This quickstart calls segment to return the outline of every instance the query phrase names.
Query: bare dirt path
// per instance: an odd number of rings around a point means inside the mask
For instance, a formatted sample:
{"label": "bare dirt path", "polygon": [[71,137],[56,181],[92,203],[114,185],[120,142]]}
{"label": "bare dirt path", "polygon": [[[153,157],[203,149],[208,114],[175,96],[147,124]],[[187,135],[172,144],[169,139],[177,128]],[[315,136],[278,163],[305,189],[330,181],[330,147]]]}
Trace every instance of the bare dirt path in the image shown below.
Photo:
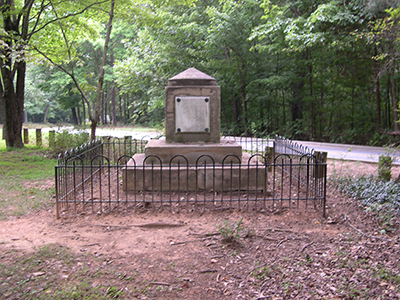
{"label": "bare dirt path", "polygon": [[[376,217],[366,212],[355,202],[330,189],[327,196],[327,218],[323,219],[321,211],[287,210],[277,214],[255,211],[222,211],[202,214],[192,213],[149,212],[70,216],[60,220],[55,219],[55,210],[34,212],[19,218],[11,218],[0,222],[0,248],[2,252],[14,249],[26,254],[48,244],[56,244],[70,248],[78,255],[83,255],[83,260],[89,270],[94,269],[114,270],[104,272],[124,274],[135,279],[129,282],[117,282],[125,291],[121,299],[252,299],[327,299],[340,298],[400,299],[400,236],[398,232],[382,235]],[[337,174],[372,173],[376,171],[375,165],[357,163],[329,162],[330,175]],[[243,229],[238,237],[229,242],[225,240],[219,229],[238,220],[243,220]],[[110,275],[98,279],[98,285],[117,279]],[[61,274],[66,281],[72,269]],[[397,177],[399,170],[395,169],[392,175]]]}

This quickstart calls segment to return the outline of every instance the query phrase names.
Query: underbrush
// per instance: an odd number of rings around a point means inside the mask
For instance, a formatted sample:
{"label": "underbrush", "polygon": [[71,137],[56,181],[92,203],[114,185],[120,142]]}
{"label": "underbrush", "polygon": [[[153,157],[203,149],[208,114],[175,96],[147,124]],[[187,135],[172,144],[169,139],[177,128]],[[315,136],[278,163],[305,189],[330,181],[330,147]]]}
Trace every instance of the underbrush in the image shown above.
{"label": "underbrush", "polygon": [[396,183],[393,181],[385,181],[373,176],[366,176],[356,177],[354,178],[349,176],[347,177],[342,177],[334,179],[338,190],[354,199],[358,200],[365,209],[376,214],[379,223],[382,228],[381,232],[384,233],[396,230],[395,220],[400,217],[400,184]]}
{"label": "underbrush", "polygon": [[55,137],[54,143],[50,146],[50,151],[55,158],[58,154],[63,152],[74,148],[79,147],[88,142],[89,142],[89,135],[87,132],[83,131],[78,131],[72,134],[66,130],[64,130],[60,132],[56,132]]}

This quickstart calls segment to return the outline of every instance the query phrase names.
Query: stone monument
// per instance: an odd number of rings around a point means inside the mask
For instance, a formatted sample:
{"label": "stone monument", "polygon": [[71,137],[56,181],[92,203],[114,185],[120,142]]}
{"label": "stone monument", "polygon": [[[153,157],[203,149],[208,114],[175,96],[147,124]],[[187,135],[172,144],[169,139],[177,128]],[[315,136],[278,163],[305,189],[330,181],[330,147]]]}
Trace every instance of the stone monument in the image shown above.
{"label": "stone monument", "polygon": [[[168,85],[165,89],[165,140],[151,140],[147,145],[145,151],[145,156],[155,155],[161,158],[162,164],[168,164],[171,158],[178,154],[186,157],[190,164],[195,164],[198,157],[202,155],[208,155],[212,157],[216,163],[221,163],[225,156],[231,154],[235,155],[241,159],[242,155],[242,147],[238,144],[229,140],[220,138],[220,87],[216,85],[216,80],[208,75],[193,68],[191,68],[169,79]],[[153,160],[146,160],[148,164]]]}
{"label": "stone monument", "polygon": [[[177,186],[184,187],[191,191],[204,187],[208,189],[225,190],[229,182],[239,186],[239,182],[250,182],[250,189],[259,189],[265,187],[266,175],[265,171],[260,171],[259,166],[250,165],[240,166],[242,159],[242,147],[236,142],[220,137],[220,87],[216,85],[216,79],[194,68],[190,68],[185,71],[169,79],[168,85],[165,89],[165,139],[150,140],[146,146],[144,154],[135,154],[123,171],[123,190],[146,190],[162,188],[163,191],[169,191],[176,190]],[[229,174],[224,176],[223,165],[228,163],[227,157],[230,163],[235,165]],[[197,168],[199,161],[199,157],[204,157],[206,168],[202,169]],[[177,174],[187,167],[187,174],[183,175]],[[161,186],[155,188],[154,183]],[[175,181],[179,176],[180,182]],[[254,176],[254,180],[247,180]],[[214,178],[209,178],[212,173]]]}

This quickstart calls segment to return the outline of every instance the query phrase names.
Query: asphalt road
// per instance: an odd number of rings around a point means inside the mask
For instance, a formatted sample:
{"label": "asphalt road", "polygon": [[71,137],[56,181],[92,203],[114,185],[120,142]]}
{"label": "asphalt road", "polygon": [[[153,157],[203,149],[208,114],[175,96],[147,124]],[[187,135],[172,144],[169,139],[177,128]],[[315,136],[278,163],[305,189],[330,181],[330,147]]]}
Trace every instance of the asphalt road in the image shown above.
{"label": "asphalt road", "polygon": [[379,160],[379,156],[384,155],[390,155],[394,160],[393,165],[400,165],[400,150],[392,150],[382,147],[361,146],[357,145],[341,144],[323,143],[317,142],[295,141],[299,144],[301,144],[317,151],[322,151],[328,153],[328,158],[335,159],[340,159],[353,161],[357,161],[377,163]]}

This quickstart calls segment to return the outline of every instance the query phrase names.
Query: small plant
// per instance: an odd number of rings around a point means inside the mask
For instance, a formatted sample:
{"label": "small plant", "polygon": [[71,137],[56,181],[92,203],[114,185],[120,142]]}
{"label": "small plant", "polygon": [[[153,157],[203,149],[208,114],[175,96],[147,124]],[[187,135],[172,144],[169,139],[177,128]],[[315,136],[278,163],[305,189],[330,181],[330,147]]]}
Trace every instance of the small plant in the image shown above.
{"label": "small plant", "polygon": [[378,170],[378,175],[379,179],[386,181],[390,181],[391,179],[392,157],[385,155],[383,155],[379,157]]}
{"label": "small plant", "polygon": [[115,299],[116,298],[117,298],[123,294],[123,289],[121,289],[118,287],[114,286],[110,286],[107,290],[107,295]]}
{"label": "small plant", "polygon": [[231,222],[229,220],[225,220],[225,221],[217,225],[219,233],[220,233],[224,240],[224,241],[228,242],[232,242],[236,241],[240,238],[248,235],[248,231],[246,234],[242,221],[243,223],[243,219],[242,217],[239,221],[235,221]]}
{"label": "small plant", "polygon": [[262,267],[258,267],[250,273],[251,275],[256,277],[261,280],[263,280],[268,277],[269,277],[273,274],[274,270],[269,266],[266,266]]}

